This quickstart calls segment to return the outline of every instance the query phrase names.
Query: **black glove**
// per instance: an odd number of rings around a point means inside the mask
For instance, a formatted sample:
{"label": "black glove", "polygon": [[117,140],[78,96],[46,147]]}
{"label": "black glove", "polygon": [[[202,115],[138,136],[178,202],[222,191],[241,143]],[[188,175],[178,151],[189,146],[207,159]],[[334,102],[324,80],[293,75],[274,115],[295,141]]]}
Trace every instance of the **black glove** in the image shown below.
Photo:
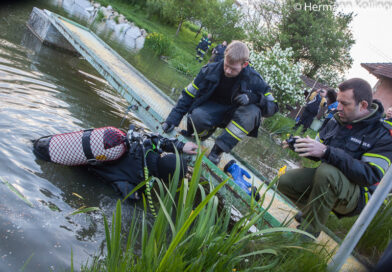
{"label": "black glove", "polygon": [[175,126],[169,123],[165,122],[162,124],[162,131],[163,129],[164,133],[168,133],[172,131],[175,127]]}
{"label": "black glove", "polygon": [[243,106],[248,105],[250,101],[250,99],[248,95],[246,94],[241,94],[237,96],[234,99],[234,101]]}

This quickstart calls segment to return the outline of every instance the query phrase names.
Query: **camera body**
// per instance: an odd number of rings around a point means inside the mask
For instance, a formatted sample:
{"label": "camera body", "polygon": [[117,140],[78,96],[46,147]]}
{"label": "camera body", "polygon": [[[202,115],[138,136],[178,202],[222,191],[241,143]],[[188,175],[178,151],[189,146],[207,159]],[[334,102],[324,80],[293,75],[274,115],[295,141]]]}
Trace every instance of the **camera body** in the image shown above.
{"label": "camera body", "polygon": [[286,141],[290,149],[294,151],[295,148],[294,145],[296,142],[297,138],[295,138],[291,133],[288,139],[286,139]]}

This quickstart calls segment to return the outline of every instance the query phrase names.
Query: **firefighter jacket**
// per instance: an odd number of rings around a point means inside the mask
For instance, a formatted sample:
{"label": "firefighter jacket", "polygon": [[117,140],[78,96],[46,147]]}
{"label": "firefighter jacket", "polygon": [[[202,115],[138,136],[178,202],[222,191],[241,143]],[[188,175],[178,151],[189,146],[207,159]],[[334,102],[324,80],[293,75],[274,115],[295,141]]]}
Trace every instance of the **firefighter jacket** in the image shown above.
{"label": "firefighter jacket", "polygon": [[212,43],[207,37],[203,37],[200,41],[196,48],[197,49],[202,49],[205,53],[208,50]]}
{"label": "firefighter jacket", "polygon": [[[210,99],[219,84],[220,79],[223,74],[223,60],[219,62],[210,63],[204,66],[194,80],[188,86],[183,89],[182,94],[167,118],[166,122],[175,126],[178,126],[184,115],[190,112]],[[246,66],[239,75],[238,86],[232,86],[237,89],[232,95],[231,100],[233,101],[238,94],[245,93],[249,95],[255,103],[261,110],[262,116],[267,117],[271,116],[278,111],[278,106],[270,91],[270,87],[252,67]],[[251,133],[250,131],[249,136],[257,136],[257,129],[260,124],[257,124],[256,128]],[[233,107],[233,113],[237,108]]]}
{"label": "firefighter jacket", "polygon": [[218,62],[224,59],[224,53],[226,49],[226,46],[225,46],[221,44],[220,44],[214,48],[212,53],[216,55],[215,56],[214,61],[217,62]]}
{"label": "firefighter jacket", "polygon": [[381,180],[391,163],[392,157],[392,126],[381,119],[383,111],[383,106],[379,101],[374,100],[371,106],[371,112],[367,117],[345,124],[340,121],[338,114],[335,115],[320,132],[318,136],[320,141],[328,147],[325,154],[321,160],[336,167],[353,183],[361,186],[361,198],[358,205],[363,207],[365,203],[365,191],[374,192],[377,185]]}

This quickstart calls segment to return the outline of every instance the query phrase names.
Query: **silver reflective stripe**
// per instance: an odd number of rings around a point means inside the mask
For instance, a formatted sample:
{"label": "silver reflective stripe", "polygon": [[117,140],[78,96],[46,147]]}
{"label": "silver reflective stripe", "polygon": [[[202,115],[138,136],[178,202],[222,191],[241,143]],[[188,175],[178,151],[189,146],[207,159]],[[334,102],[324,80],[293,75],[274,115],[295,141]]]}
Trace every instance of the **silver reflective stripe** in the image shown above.
{"label": "silver reflective stripe", "polygon": [[271,93],[267,93],[266,92],[265,97],[267,100],[268,101],[275,101],[275,99]]}
{"label": "silver reflective stripe", "polygon": [[197,95],[198,89],[197,87],[193,82],[189,84],[185,89],[185,90],[190,96],[194,98]]}
{"label": "silver reflective stripe", "polygon": [[243,139],[247,134],[234,124],[231,122],[227,125],[226,129],[228,130],[234,135],[240,139]]}
{"label": "silver reflective stripe", "polygon": [[385,174],[389,166],[389,163],[385,160],[381,158],[375,157],[373,157],[364,156],[360,159],[365,162],[374,164],[378,166],[384,170],[383,174]]}
{"label": "silver reflective stripe", "polygon": [[321,142],[322,143],[323,142],[320,138],[319,134],[318,132],[315,138],[315,141]]}

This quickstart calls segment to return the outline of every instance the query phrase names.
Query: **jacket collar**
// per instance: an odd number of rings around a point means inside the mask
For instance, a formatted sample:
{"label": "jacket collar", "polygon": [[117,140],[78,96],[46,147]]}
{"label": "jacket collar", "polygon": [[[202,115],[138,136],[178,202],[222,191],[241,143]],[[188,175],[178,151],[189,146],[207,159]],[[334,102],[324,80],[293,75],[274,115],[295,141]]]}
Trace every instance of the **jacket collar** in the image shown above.
{"label": "jacket collar", "polygon": [[[223,66],[224,60],[221,60],[221,61],[213,63],[207,64],[208,72],[206,76],[205,77],[206,80],[214,82],[219,82],[223,72]],[[249,77],[250,71],[250,67],[248,66],[243,69],[242,70],[239,75],[239,79],[242,81],[248,79]]]}
{"label": "jacket collar", "polygon": [[352,124],[352,125],[359,124],[371,124],[380,119],[384,110],[382,104],[377,100],[373,100],[373,102],[371,105],[369,114],[359,119],[355,120],[350,123],[343,123],[340,119],[338,113],[334,113],[334,117],[338,122],[339,124],[343,125]]}

